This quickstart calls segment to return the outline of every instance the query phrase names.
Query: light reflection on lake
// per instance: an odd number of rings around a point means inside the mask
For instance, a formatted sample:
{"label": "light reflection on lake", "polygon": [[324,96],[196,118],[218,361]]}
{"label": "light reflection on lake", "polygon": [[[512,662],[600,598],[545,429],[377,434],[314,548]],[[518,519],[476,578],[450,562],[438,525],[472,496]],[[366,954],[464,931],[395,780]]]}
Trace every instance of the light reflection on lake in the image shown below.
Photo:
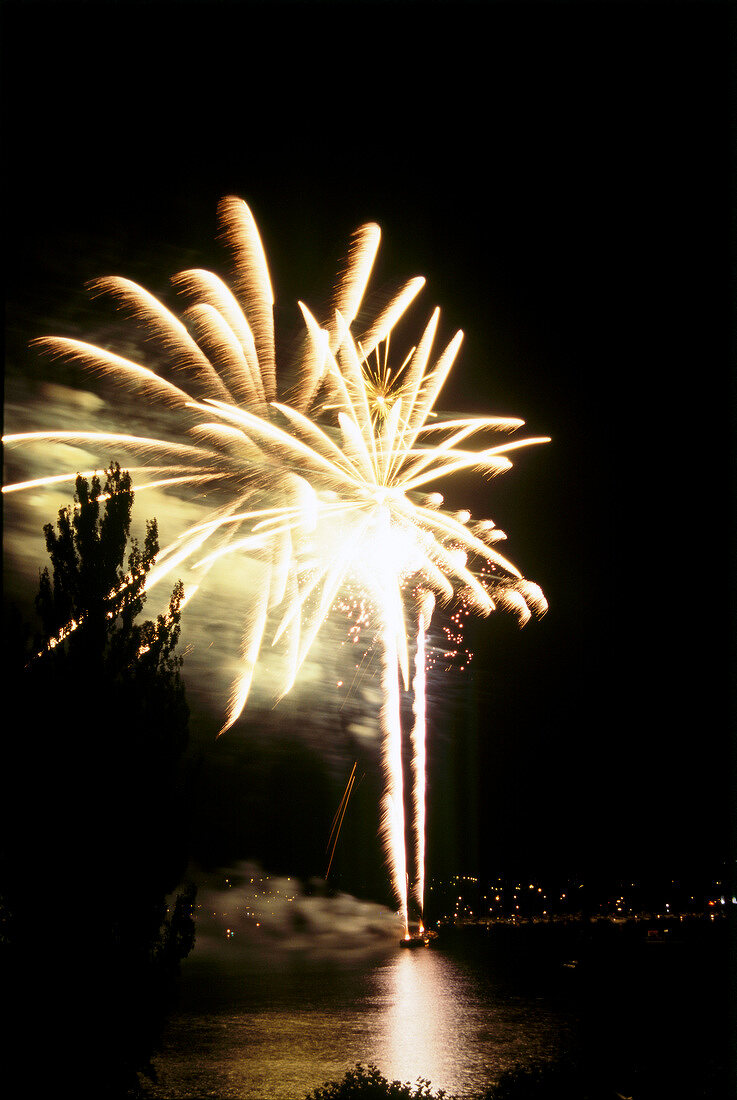
{"label": "light reflection on lake", "polygon": [[374,1063],[387,1078],[413,1082],[422,1077],[450,1093],[465,1097],[477,1093],[513,1064],[534,1057],[554,1057],[570,1038],[570,1024],[540,997],[511,995],[490,969],[437,948],[403,951],[395,944],[363,959],[319,961],[307,955],[275,956],[257,965],[253,958],[228,968],[209,958],[194,962],[186,971],[182,1009],[171,1023],[163,1056],[156,1060],[160,1082],[153,1095],[172,1100],[194,1097],[218,1097],[245,1100],[296,1100],[327,1079],[338,1079],[357,1062]]}
{"label": "light reflection on lake", "polygon": [[435,1086],[460,1095],[481,1090],[514,1062],[537,1056],[554,1055],[559,1047],[554,1038],[561,1037],[561,1021],[549,1010],[544,1010],[536,999],[510,998],[484,979],[484,975],[437,950],[400,952],[373,973],[385,1014],[379,1022],[379,1061],[387,1076],[414,1081],[419,1075],[431,1080]]}

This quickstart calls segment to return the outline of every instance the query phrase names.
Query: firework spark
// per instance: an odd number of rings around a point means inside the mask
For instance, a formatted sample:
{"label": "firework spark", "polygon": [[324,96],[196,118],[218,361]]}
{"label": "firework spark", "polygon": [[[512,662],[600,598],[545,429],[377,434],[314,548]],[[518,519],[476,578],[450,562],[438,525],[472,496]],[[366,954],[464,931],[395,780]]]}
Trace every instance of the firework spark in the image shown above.
{"label": "firework spark", "polygon": [[[172,431],[187,432],[187,442],[114,433],[59,430],[5,435],[5,446],[36,440],[78,442],[104,450],[115,444],[135,456],[171,464],[143,467],[168,475],[141,487],[206,484],[220,499],[206,521],[183,531],[161,554],[146,583],[149,589],[187,561],[203,575],[226,557],[245,556],[258,564],[259,584],[244,625],[239,675],[233,687],[222,732],[232,726],[245,706],[265,645],[279,646],[286,657],[279,696],[289,692],[330,610],[350,586],[361,591],[375,611],[375,638],[382,651],[382,725],[386,782],[382,830],[394,888],[406,932],[408,921],[400,709],[401,687],[409,691],[410,633],[415,637],[413,757],[416,893],[423,912],[425,789],[425,641],[434,604],[462,604],[466,610],[486,616],[498,606],[514,612],[522,621],[546,609],[545,596],[493,547],[502,535],[490,520],[472,522],[470,513],[445,511],[437,483],[467,469],[493,476],[511,468],[511,451],[549,440],[545,437],[488,444],[489,433],[511,433],[523,425],[519,419],[492,417],[442,419],[433,410],[461,346],[461,331],[432,359],[441,313],[434,309],[417,342],[395,370],[389,359],[390,335],[425,282],[420,277],[407,281],[379,314],[354,333],[380,239],[380,227],[369,223],[355,232],[328,317],[319,322],[301,301],[306,334],[295,381],[280,390],[274,341],[273,294],[267,262],[256,224],[245,202],[231,197],[220,203],[219,215],[234,259],[232,288],[211,271],[187,270],[174,277],[174,286],[192,302],[179,318],[149,292],[126,278],[107,277],[90,284],[93,293],[108,295],[150,335],[176,383],[147,366],[82,341],[55,336],[34,341],[41,350],[123,383],[174,414]],[[3,486],[8,493],[73,476],[54,473],[50,477]],[[488,440],[479,449],[468,446],[472,437]]]}

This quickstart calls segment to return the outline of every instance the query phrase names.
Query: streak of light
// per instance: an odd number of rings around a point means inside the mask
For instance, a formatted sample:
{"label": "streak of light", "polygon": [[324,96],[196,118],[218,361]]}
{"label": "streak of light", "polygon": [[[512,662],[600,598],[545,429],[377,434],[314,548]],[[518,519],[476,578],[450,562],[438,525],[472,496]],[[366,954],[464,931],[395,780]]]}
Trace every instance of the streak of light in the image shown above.
{"label": "streak of light", "polygon": [[330,857],[325,875],[325,880],[327,881],[335,852],[340,831],[354,782],[357,763],[355,761],[344,793],[342,797],[341,802],[332,823],[328,847],[330,847],[330,840],[333,840]]}

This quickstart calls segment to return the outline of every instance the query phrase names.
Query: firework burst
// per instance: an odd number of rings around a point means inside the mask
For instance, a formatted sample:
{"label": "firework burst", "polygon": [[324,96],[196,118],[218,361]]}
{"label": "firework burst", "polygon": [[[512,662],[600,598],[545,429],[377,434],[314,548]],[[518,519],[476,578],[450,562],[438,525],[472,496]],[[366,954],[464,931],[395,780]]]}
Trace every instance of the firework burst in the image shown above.
{"label": "firework burst", "polygon": [[[272,286],[262,242],[250,210],[240,199],[225,198],[218,211],[234,263],[230,285],[211,272],[197,269],[180,272],[172,281],[189,302],[179,318],[143,287],[117,276],[90,283],[92,293],[110,296],[156,343],[167,374],[76,338],[50,337],[35,341],[40,350],[121,382],[173,414],[172,429],[185,433],[186,441],[65,429],[5,435],[5,446],[36,440],[77,442],[104,452],[115,444],[142,458],[157,478],[138,489],[172,486],[216,490],[219,502],[205,521],[186,529],[162,551],[147,580],[149,589],[187,562],[203,576],[226,557],[244,556],[257,563],[260,578],[244,624],[239,673],[229,701],[223,731],[233,725],[245,706],[264,646],[278,646],[285,657],[279,695],[289,692],[330,610],[349,587],[361,592],[373,607],[375,638],[381,649],[383,760],[386,779],[382,827],[392,880],[406,931],[408,920],[400,699],[410,682],[410,639],[414,639],[413,793],[418,905],[423,906],[425,787],[425,646],[434,605],[462,604],[467,611],[486,616],[498,606],[515,613],[521,622],[547,608],[543,595],[494,545],[504,537],[490,520],[474,521],[468,512],[446,511],[436,485],[460,471],[477,470],[489,477],[511,468],[510,452],[548,439],[489,441],[521,428],[523,421],[501,417],[441,418],[434,408],[461,346],[461,331],[436,353],[439,310],[435,309],[401,364],[393,369],[389,353],[390,335],[424,284],[422,277],[409,280],[359,332],[357,322],[380,239],[379,227],[369,223],[355,232],[328,316],[318,321],[301,301],[305,340],[295,381],[280,387],[276,361]],[[74,476],[57,474],[4,486],[8,493]]]}

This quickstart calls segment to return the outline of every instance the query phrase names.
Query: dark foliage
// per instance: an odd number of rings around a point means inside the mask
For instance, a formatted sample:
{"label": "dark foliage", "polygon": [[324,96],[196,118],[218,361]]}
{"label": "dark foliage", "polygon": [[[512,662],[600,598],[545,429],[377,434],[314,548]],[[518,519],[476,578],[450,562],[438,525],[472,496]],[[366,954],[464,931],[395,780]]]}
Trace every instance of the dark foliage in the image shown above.
{"label": "dark foliage", "polygon": [[433,1093],[429,1082],[421,1078],[413,1085],[396,1080],[390,1081],[383,1076],[375,1065],[364,1066],[359,1063],[352,1069],[347,1071],[341,1080],[328,1082],[309,1093],[305,1100],[453,1100],[442,1090]]}
{"label": "dark foliage", "polygon": [[[639,1077],[622,1091],[607,1081],[606,1066],[588,1067],[562,1059],[554,1061],[533,1060],[505,1071],[496,1083],[475,1096],[477,1100],[624,1100],[628,1097],[656,1100],[665,1097],[687,1100],[720,1100],[730,1094],[726,1072],[705,1063],[699,1081],[682,1081],[680,1085],[669,1079],[668,1067],[661,1066],[661,1072],[648,1080]],[[360,1062],[339,1081],[330,1081],[310,1092],[304,1100],[457,1100],[440,1089],[434,1092],[430,1081],[420,1078],[415,1085],[387,1080],[374,1065],[363,1066]]]}
{"label": "dark foliage", "polygon": [[193,890],[185,888],[172,898],[187,865],[186,790],[182,760],[188,737],[188,715],[178,653],[182,585],[175,586],[167,611],[152,621],[139,621],[145,600],[144,584],[158,550],[157,523],[149,521],[143,548],[130,535],[133,494],[129,475],[112,464],[103,485],[77,477],[75,506],[60,510],[57,525],[44,527],[51,567],[42,571],[36,605],[42,630],[27,653],[17,629],[9,659],[14,665],[8,708],[16,716],[4,731],[3,866],[4,953],[10,964],[18,1037],[45,1052],[43,1063],[27,1064],[31,1085],[41,1073],[71,1084],[74,1095],[121,1097],[137,1093],[140,1072],[152,1076],[151,1059],[173,1000],[180,962],[194,945]]}
{"label": "dark foliage", "polygon": [[498,1082],[484,1093],[480,1100],[615,1100],[616,1093],[600,1083],[595,1083],[578,1067],[563,1061],[558,1062],[533,1061],[524,1065],[518,1065],[502,1074]]}
{"label": "dark foliage", "polygon": [[[497,1083],[476,1095],[477,1100],[624,1100],[624,1094],[605,1082],[602,1071],[589,1070],[565,1060],[551,1061],[533,1060],[515,1066],[502,1074]],[[440,1089],[433,1092],[431,1082],[421,1078],[414,1085],[387,1080],[373,1064],[366,1066],[359,1063],[339,1081],[330,1081],[310,1092],[304,1100],[457,1100]],[[728,1092],[712,1091],[705,1077],[702,1088],[681,1091],[668,1088],[667,1096],[716,1098],[726,1096]],[[654,1082],[641,1093],[639,1087],[631,1094],[655,1100],[667,1093]]]}

